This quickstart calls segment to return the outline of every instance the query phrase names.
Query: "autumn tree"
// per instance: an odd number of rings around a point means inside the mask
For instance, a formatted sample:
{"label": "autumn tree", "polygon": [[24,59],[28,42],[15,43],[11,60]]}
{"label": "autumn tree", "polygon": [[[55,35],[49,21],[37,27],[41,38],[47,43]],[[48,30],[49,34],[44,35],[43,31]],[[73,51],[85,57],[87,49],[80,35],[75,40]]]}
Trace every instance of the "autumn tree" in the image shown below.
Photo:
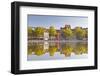
{"label": "autumn tree", "polygon": [[88,31],[89,30],[85,29],[85,38],[88,38]]}
{"label": "autumn tree", "polygon": [[34,27],[34,35],[37,37],[43,37],[44,33],[44,28],[40,27],[36,27],[35,29]]}
{"label": "autumn tree", "polygon": [[67,39],[71,39],[73,35],[73,33],[71,29],[67,28],[62,30],[64,35],[66,38]]}
{"label": "autumn tree", "polygon": [[33,32],[32,27],[28,27],[28,37],[31,38],[33,37]]}
{"label": "autumn tree", "polygon": [[86,33],[87,32],[80,27],[76,27],[74,32],[77,39],[81,40],[85,37]]}
{"label": "autumn tree", "polygon": [[52,26],[50,26],[49,31],[49,36],[52,37],[56,36],[57,33],[55,28]]}

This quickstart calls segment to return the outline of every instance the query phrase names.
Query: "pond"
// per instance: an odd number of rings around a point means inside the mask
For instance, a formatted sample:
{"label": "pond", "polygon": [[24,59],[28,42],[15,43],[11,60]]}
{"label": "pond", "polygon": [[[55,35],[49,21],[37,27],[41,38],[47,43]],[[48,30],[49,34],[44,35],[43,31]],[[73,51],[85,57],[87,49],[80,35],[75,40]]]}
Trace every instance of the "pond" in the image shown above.
{"label": "pond", "polygon": [[77,42],[70,42],[66,41],[62,42],[56,41],[38,41],[40,42],[37,41],[35,42],[28,42],[28,45],[27,58],[28,61],[39,60],[52,60],[56,59],[54,60],[59,59],[83,59],[88,58],[88,45],[87,41]]}

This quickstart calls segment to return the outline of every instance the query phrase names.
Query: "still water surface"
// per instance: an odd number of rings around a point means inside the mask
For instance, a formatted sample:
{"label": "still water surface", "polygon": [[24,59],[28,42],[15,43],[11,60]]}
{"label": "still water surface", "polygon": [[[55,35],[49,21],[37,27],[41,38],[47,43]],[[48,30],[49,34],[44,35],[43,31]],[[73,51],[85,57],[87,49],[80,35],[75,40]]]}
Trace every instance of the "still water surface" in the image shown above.
{"label": "still water surface", "polygon": [[88,54],[88,46],[87,42],[51,42],[45,41],[43,42],[29,42],[28,45],[27,59],[28,61],[37,60],[46,60],[61,59],[83,59],[89,57],[87,56]]}

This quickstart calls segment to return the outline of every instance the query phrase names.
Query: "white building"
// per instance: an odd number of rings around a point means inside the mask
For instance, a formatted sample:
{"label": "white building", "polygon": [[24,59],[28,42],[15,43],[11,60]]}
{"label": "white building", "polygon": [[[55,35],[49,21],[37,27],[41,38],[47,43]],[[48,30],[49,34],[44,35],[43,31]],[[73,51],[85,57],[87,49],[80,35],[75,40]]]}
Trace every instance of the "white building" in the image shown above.
{"label": "white building", "polygon": [[49,40],[49,33],[48,32],[44,32],[44,40]]}

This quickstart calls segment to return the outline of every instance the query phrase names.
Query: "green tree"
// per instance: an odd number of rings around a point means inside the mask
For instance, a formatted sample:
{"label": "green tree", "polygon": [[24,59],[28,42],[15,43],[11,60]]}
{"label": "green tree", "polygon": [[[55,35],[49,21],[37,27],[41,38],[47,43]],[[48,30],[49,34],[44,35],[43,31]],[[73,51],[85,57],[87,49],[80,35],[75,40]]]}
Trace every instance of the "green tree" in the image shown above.
{"label": "green tree", "polygon": [[52,26],[49,28],[49,36],[52,37],[56,36],[57,33],[55,28]]}
{"label": "green tree", "polygon": [[73,33],[71,29],[67,28],[62,30],[64,35],[66,38],[67,39],[71,39],[73,35]]}
{"label": "green tree", "polygon": [[89,30],[85,29],[85,38],[88,38],[88,31]]}
{"label": "green tree", "polygon": [[75,35],[77,39],[81,40],[85,37],[86,33],[87,32],[80,27],[76,27],[78,28],[75,28]]}
{"label": "green tree", "polygon": [[33,32],[32,27],[28,27],[28,37],[31,38],[33,37]]}
{"label": "green tree", "polygon": [[34,30],[34,35],[37,37],[43,37],[44,33],[44,28],[40,27],[36,27]]}

